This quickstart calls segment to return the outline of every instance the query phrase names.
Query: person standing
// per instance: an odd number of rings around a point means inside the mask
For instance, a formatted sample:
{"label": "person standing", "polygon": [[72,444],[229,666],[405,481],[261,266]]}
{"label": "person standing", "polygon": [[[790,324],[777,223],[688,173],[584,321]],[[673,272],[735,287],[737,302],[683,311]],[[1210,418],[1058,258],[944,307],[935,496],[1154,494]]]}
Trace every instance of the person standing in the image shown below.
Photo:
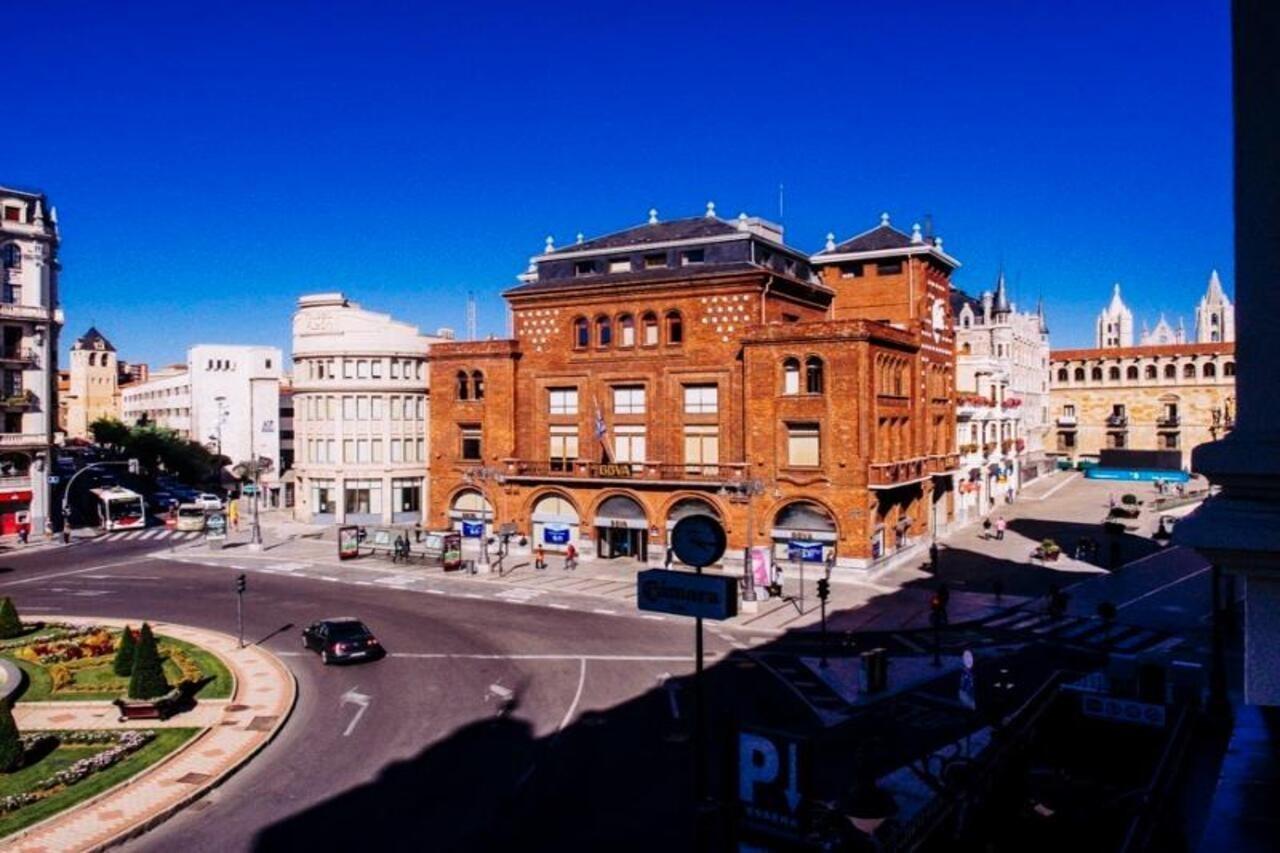
{"label": "person standing", "polygon": [[235,500],[230,500],[228,504],[228,519],[233,531],[238,531],[239,515],[239,502]]}
{"label": "person standing", "polygon": [[1003,517],[998,517],[995,523],[996,535],[996,540],[1003,540],[1006,527],[1006,522]]}
{"label": "person standing", "polygon": [[545,555],[545,551],[543,545],[538,545],[535,551],[535,570],[543,570],[546,568]]}
{"label": "person standing", "polygon": [[564,565],[566,570],[571,570],[576,569],[577,555],[576,547],[571,543],[569,543],[565,551],[565,560]]}

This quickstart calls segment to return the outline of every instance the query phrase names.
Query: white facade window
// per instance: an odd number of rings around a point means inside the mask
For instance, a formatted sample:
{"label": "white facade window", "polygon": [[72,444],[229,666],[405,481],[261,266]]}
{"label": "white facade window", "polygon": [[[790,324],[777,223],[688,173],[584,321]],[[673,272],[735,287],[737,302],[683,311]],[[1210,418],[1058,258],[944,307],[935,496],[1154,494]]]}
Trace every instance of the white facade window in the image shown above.
{"label": "white facade window", "polygon": [[345,421],[352,421],[356,419],[356,405],[355,398],[351,396],[344,396],[342,399],[342,416]]}
{"label": "white facade window", "polygon": [[576,415],[578,411],[578,390],[574,388],[561,389],[553,388],[549,390],[549,413],[553,415]]}
{"label": "white facade window", "polygon": [[718,428],[710,426],[690,426],[684,428],[684,460],[687,465],[718,465]]}
{"label": "white facade window", "polygon": [[400,363],[398,359],[390,359],[390,379],[398,379],[400,375],[399,367]]}
{"label": "white facade window", "polygon": [[646,443],[645,428],[641,426],[622,425],[615,428],[614,451],[616,462],[642,463],[646,458]]}
{"label": "white facade window", "polygon": [[343,359],[343,379],[350,379],[354,378],[354,362],[350,359]]}
{"label": "white facade window", "polygon": [[371,418],[376,421],[383,419],[383,398],[379,396],[375,396],[371,398]]}
{"label": "white facade window", "polygon": [[371,378],[378,379],[382,377],[382,359],[376,359],[371,362],[370,367],[370,372]]}
{"label": "white facade window", "polygon": [[403,461],[403,447],[402,440],[398,439],[392,439],[390,442],[390,461],[394,463]]}
{"label": "white facade window", "polygon": [[819,429],[817,424],[789,424],[787,428],[788,440],[788,465],[794,467],[818,467],[820,463],[820,450]]}
{"label": "white facade window", "polygon": [[366,379],[370,378],[370,368],[369,361],[364,359],[357,360],[357,373],[356,375],[358,379]]}
{"label": "white facade window", "polygon": [[355,440],[351,439],[347,439],[343,441],[343,457],[342,461],[345,463],[355,463],[357,459],[356,452]]}
{"label": "white facade window", "polygon": [[685,385],[684,390],[684,413],[689,414],[715,414],[718,410],[718,385]]}
{"label": "white facade window", "polygon": [[365,396],[356,397],[357,403],[357,420],[369,420],[369,408],[370,410],[369,398]]}
{"label": "white facade window", "polygon": [[560,471],[571,470],[579,454],[579,438],[576,427],[568,426],[554,426],[550,428],[549,447],[550,468],[554,471]]}
{"label": "white facade window", "polygon": [[390,420],[399,420],[401,415],[400,402],[400,398],[397,396],[392,396],[389,398]]}
{"label": "white facade window", "polygon": [[424,439],[417,439],[415,443],[416,449],[416,456],[414,461],[419,461],[417,462],[425,461],[424,444]]}
{"label": "white facade window", "polygon": [[614,387],[613,394],[614,410],[615,414],[645,414],[645,388],[641,386],[627,386],[625,387]]}

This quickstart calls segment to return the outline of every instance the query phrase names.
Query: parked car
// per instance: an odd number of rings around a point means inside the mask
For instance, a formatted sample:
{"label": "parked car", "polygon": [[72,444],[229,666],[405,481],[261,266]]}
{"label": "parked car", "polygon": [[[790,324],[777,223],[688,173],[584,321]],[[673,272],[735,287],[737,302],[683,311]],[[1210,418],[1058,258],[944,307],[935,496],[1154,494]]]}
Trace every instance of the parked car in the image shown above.
{"label": "parked car", "polygon": [[215,494],[208,492],[202,492],[197,495],[192,502],[203,505],[206,509],[215,511],[224,509],[222,499]]}
{"label": "parked car", "polygon": [[326,664],[337,662],[381,657],[384,653],[382,646],[366,625],[355,617],[337,617],[317,621],[302,631],[304,647],[319,652],[322,661]]}
{"label": "parked car", "polygon": [[185,503],[178,506],[175,527],[176,531],[203,531],[206,525],[207,511],[203,504]]}

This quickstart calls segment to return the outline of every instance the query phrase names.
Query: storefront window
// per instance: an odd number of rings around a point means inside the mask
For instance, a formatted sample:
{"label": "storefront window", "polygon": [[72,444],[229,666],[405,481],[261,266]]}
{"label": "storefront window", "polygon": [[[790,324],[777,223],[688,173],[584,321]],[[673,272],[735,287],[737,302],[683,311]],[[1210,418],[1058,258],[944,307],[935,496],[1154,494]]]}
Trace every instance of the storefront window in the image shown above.
{"label": "storefront window", "polygon": [[395,512],[419,512],[421,508],[421,494],[422,480],[418,478],[400,478],[392,480],[392,490]]}
{"label": "storefront window", "polygon": [[381,503],[381,482],[377,480],[347,480],[344,485],[344,496],[345,512],[349,515],[361,515],[380,514],[382,510]]}
{"label": "storefront window", "polygon": [[332,514],[336,511],[334,481],[330,480],[311,480],[311,496],[312,510],[314,514]]}

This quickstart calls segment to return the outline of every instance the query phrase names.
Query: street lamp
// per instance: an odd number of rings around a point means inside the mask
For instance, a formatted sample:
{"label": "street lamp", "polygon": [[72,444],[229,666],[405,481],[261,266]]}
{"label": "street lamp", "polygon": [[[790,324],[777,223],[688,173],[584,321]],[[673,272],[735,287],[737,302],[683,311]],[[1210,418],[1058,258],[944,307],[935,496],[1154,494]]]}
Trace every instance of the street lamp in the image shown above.
{"label": "street lamp", "polygon": [[[463,478],[467,483],[478,485],[485,500],[489,501],[493,517],[491,521],[496,521],[497,501],[490,501],[484,483],[495,482],[500,485],[505,482],[505,472],[502,468],[482,466],[477,466],[463,473]],[[481,565],[488,565],[489,560],[488,543],[489,536],[482,510]],[[495,526],[491,522],[487,527]]]}
{"label": "street lamp", "polygon": [[759,479],[743,479],[725,483],[721,488],[721,494],[731,494],[730,500],[734,502],[745,503],[747,508],[747,532],[743,558],[743,572],[744,576],[743,601],[756,601],[757,597],[752,566],[752,549],[754,537],[754,522],[753,501],[754,497],[764,494],[765,488],[763,481]]}
{"label": "street lamp", "polygon": [[226,396],[218,396],[213,399],[217,405],[216,435],[209,437],[216,441],[216,450],[217,456],[221,457],[222,453],[222,435],[226,412]]}

